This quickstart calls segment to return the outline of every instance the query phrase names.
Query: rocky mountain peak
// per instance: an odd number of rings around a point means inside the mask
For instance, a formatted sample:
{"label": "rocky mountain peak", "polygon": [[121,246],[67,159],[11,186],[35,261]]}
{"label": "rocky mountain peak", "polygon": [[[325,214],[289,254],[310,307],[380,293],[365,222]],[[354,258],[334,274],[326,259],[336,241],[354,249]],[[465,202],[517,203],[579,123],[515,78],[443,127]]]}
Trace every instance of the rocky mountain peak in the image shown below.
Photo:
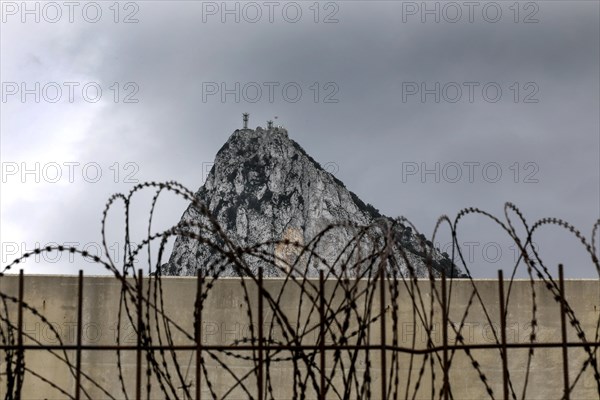
{"label": "rocky mountain peak", "polygon": [[[340,181],[306,153],[300,145],[290,138],[286,129],[269,124],[269,128],[237,129],[217,153],[214,164],[204,184],[196,194],[199,201],[205,204],[229,238],[237,245],[245,247],[267,242],[265,250],[277,259],[271,264],[254,257],[247,263],[253,271],[262,265],[266,276],[280,276],[297,260],[301,253],[300,247],[309,243],[318,235],[333,224],[345,224],[329,230],[315,248],[322,260],[308,259],[302,268],[310,276],[317,275],[318,268],[325,262],[332,268],[341,254],[348,251],[345,246],[355,238],[358,227],[368,226],[379,220],[391,225],[395,221],[382,215],[372,206],[363,202]],[[215,251],[209,246],[195,239],[179,235],[176,240],[169,262],[161,272],[168,275],[194,275],[199,267],[207,274],[214,274],[217,267],[211,264]],[[397,238],[404,246],[420,275],[427,275],[423,257],[425,243],[412,235],[409,228],[396,226]],[[199,227],[207,219],[191,204],[183,214],[180,224],[196,234],[201,231]],[[374,246],[383,245],[383,232],[380,228],[378,234],[363,237],[359,247],[365,252]],[[448,265],[444,257],[434,251],[433,258],[434,266],[438,269]],[[220,269],[221,276],[235,276],[240,273],[231,265]],[[400,265],[404,262],[399,256]]]}

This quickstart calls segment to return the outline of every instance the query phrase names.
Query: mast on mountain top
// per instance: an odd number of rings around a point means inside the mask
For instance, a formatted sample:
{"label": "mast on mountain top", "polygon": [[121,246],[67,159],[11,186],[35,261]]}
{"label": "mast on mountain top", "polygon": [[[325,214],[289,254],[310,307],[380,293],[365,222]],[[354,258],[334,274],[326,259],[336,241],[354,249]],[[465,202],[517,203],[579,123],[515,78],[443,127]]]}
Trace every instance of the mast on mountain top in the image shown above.
{"label": "mast on mountain top", "polygon": [[244,129],[248,129],[248,127],[249,113],[245,112],[247,113],[243,113],[243,127]]}

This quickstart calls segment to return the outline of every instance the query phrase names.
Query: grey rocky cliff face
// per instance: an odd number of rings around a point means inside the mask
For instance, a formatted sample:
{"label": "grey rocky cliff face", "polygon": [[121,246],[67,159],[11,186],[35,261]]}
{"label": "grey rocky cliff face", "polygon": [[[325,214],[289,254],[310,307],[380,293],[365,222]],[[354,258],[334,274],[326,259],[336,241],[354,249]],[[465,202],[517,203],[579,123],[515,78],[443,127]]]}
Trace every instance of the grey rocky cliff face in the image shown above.
{"label": "grey rocky cliff face", "polygon": [[[343,274],[354,276],[374,266],[366,261],[358,261],[374,250],[380,250],[384,247],[386,227],[393,225],[393,220],[383,216],[373,207],[365,204],[336,178],[317,163],[295,142],[289,138],[284,128],[260,129],[248,129],[236,130],[218,153],[205,183],[196,194],[198,200],[207,207],[229,239],[237,246],[247,247],[267,243],[260,248],[275,259],[268,262],[252,256],[243,256],[252,274],[262,266],[265,276],[282,276],[292,267],[295,274],[318,275],[318,267],[335,269],[339,275],[344,265],[354,265]],[[199,267],[205,274],[215,275],[215,250],[194,238],[178,235],[169,261],[160,271],[166,275],[194,275]],[[396,223],[393,230],[394,244],[390,245],[392,256],[398,263],[393,269],[398,273],[407,274],[406,262],[399,249],[403,248],[409,262],[419,276],[427,276],[427,268],[422,255],[427,245],[411,233],[410,229]],[[210,222],[193,204],[183,214],[180,225],[188,231],[199,234],[223,246],[223,241],[216,235],[191,224],[210,226]],[[323,234],[320,241],[312,243],[311,247],[321,258],[311,257],[305,253],[301,254],[302,246],[309,245],[316,236],[332,224],[341,224]],[[435,273],[442,268],[448,268],[449,260],[429,247]],[[242,273],[231,263],[223,263],[219,276],[237,276]],[[359,239],[355,237],[362,227],[372,225]],[[358,244],[357,249],[347,248],[348,243]]]}

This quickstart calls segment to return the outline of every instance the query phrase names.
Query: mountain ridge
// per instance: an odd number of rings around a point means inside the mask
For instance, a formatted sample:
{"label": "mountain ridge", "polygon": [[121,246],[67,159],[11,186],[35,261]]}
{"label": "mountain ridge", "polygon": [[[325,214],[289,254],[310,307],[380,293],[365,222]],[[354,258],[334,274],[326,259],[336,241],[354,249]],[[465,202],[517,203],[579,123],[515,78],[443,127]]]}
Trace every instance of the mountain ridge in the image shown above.
{"label": "mountain ridge", "polygon": [[[339,271],[345,268],[341,263],[357,257],[348,250],[348,244],[357,239],[358,227],[372,226],[367,235],[360,236],[357,253],[379,250],[385,244],[384,231],[393,226],[393,254],[397,262],[395,273],[408,274],[411,266],[417,276],[428,276],[428,262],[437,276],[442,269],[451,273],[458,272],[445,254],[441,254],[421,235],[412,235],[412,229],[389,217],[381,214],[373,205],[364,202],[341,181],[325,169],[304,150],[300,144],[290,138],[286,129],[279,127],[236,129],[219,151],[205,182],[196,193],[197,200],[204,204],[233,242],[240,246],[253,246],[267,242],[265,249],[275,257],[270,263],[255,257],[247,257],[250,269],[254,274],[259,267],[263,267],[266,276],[281,276],[292,267],[299,273],[315,276],[321,266]],[[164,265],[161,272],[166,275],[194,275],[199,267],[207,274],[219,273],[223,276],[238,276],[239,272],[234,265],[216,267],[211,265],[215,257],[214,249],[195,239],[180,234],[176,239],[169,262]],[[191,204],[181,217],[180,226],[197,235],[201,233],[200,226],[207,223],[206,218]],[[321,234],[323,241],[313,248],[323,258],[319,263],[302,253],[301,248],[308,245]],[[358,274],[371,267],[356,262],[352,274]],[[205,235],[216,241],[220,240],[213,233]],[[330,229],[325,236],[321,232]],[[299,263],[301,257],[308,258]]]}

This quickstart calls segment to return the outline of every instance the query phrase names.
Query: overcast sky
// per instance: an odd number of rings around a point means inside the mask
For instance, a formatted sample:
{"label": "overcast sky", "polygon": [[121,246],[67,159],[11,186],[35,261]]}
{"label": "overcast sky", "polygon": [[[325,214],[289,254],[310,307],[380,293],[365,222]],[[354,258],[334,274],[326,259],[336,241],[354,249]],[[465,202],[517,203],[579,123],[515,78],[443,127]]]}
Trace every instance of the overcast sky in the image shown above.
{"label": "overcast sky", "polygon": [[[541,217],[559,217],[574,223],[589,239],[593,223],[600,217],[599,30],[600,11],[598,1],[496,2],[455,3],[417,2],[365,1],[309,2],[227,2],[228,14],[222,2],[164,1],[123,2],[116,8],[112,1],[68,6],[62,3],[27,2],[28,13],[21,2],[2,2],[1,49],[1,223],[2,265],[39,244],[75,242],[91,251],[99,250],[101,213],[110,194],[128,191],[135,182],[177,180],[194,191],[200,187],[217,151],[241,122],[241,112],[249,111],[252,128],[274,117],[305,150],[363,199],[389,216],[407,216],[429,237],[440,214],[453,217],[464,207],[476,206],[503,218],[503,204],[508,201],[518,205],[530,223]],[[471,266],[476,277],[495,277],[497,269],[512,267],[515,251],[507,237],[483,217],[469,217],[459,228],[459,242],[472,250]],[[599,277],[589,257],[573,238],[554,227],[546,227],[533,238],[551,268],[562,261],[569,277]],[[74,273],[82,267],[88,275],[105,272],[94,264],[63,255],[52,262],[26,263],[27,273]],[[187,204],[169,195],[159,202],[155,229],[176,225]],[[150,192],[140,198],[132,217],[134,238],[141,238],[146,229]],[[109,220],[109,241],[115,250],[122,245],[123,212],[116,208]],[[451,240],[446,230],[435,242],[442,248]]]}

